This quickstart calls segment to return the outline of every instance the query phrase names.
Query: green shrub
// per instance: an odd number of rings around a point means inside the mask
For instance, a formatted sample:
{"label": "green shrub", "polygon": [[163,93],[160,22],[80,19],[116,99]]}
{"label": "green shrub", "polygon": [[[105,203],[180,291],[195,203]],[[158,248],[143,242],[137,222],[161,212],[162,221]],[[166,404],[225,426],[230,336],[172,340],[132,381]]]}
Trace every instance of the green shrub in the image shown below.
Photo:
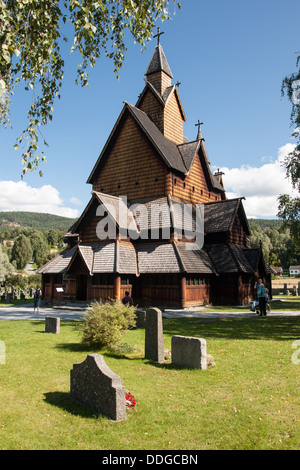
{"label": "green shrub", "polygon": [[90,346],[95,346],[101,348],[107,347],[110,348],[116,345],[121,339],[126,330],[134,327],[136,322],[135,317],[135,311],[134,307],[126,306],[118,301],[112,301],[104,303],[94,302],[91,308],[85,315],[83,323],[83,337],[82,342]]}

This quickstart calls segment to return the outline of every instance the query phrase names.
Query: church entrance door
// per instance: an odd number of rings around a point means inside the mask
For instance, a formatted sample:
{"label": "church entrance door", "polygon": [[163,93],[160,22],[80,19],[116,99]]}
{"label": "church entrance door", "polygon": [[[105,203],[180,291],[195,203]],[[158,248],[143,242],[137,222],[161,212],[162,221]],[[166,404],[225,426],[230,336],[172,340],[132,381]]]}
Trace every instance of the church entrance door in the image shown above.
{"label": "church entrance door", "polygon": [[87,276],[85,275],[78,275],[76,279],[76,300],[82,301],[86,301],[87,299]]}

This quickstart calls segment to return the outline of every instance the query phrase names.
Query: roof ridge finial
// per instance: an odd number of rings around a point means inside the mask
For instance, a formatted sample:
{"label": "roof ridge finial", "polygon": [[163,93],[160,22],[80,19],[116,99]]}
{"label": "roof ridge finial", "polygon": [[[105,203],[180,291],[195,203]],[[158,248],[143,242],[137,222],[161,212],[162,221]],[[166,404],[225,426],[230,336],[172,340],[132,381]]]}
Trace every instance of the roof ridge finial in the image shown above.
{"label": "roof ridge finial", "polygon": [[157,30],[157,34],[152,37],[155,38],[157,37],[158,38],[157,42],[157,46],[161,45],[160,44],[160,36],[164,34],[164,32],[160,32],[160,27],[158,27]]}

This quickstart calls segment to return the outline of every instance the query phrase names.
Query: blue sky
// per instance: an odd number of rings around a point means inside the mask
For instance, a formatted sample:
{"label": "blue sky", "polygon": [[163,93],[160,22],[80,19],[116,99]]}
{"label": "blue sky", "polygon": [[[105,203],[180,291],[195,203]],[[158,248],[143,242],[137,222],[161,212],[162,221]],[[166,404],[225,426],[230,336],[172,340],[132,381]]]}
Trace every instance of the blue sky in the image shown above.
{"label": "blue sky", "polygon": [[[290,118],[291,105],[286,97],[281,99],[281,84],[284,77],[296,70],[296,52],[300,49],[299,32],[300,4],[297,0],[226,0],[182,0],[182,7],[171,20],[159,25],[164,33],[161,42],[174,77],[173,83],[181,82],[179,91],[187,119],[183,129],[188,140],[195,140],[197,131],[195,124],[200,118],[203,122],[202,131],[213,170],[220,168],[225,172],[224,180],[229,197],[245,196],[245,206],[248,217],[275,217],[277,209],[276,197],[280,193],[289,191],[290,187],[279,164],[285,154],[292,149]],[[47,163],[41,166],[44,176],[40,177],[37,172],[28,173],[20,183],[22,168],[20,154],[13,148],[17,137],[26,126],[26,110],[32,96],[20,90],[16,91],[11,112],[12,129],[0,129],[0,210],[32,210],[76,217],[80,215],[90,198],[91,187],[86,181],[123,107],[123,99],[134,105],[144,86],[144,75],[156,45],[156,40],[150,41],[145,52],[128,37],[125,66],[120,72],[120,80],[114,76],[112,63],[105,59],[101,60],[94,69],[90,69],[90,87],[82,88],[74,84],[79,57],[67,54],[62,97],[55,105],[52,124],[42,130],[49,147],[47,151]]]}

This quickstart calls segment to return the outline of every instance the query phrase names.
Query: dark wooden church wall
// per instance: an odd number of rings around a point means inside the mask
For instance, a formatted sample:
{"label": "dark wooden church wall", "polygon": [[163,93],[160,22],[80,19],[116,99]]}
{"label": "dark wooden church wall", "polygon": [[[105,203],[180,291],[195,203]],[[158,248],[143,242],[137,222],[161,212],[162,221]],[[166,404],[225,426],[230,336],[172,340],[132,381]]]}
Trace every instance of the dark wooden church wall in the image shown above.
{"label": "dark wooden church wall", "polygon": [[144,135],[132,116],[128,115],[110,151],[109,159],[105,160],[101,169],[93,185],[94,190],[106,193],[115,196],[119,196],[126,195],[128,199],[136,199],[145,197],[160,196],[165,194],[166,186],[167,168],[149,141]]}

